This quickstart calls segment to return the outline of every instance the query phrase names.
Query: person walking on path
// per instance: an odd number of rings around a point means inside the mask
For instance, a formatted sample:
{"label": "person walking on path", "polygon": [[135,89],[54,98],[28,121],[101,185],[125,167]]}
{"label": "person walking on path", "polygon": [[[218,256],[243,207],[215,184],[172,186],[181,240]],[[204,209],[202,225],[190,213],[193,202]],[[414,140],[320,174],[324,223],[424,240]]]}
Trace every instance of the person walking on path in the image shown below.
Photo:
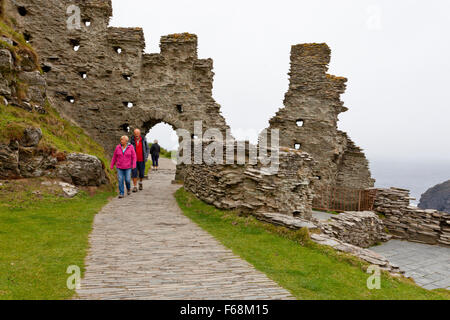
{"label": "person walking on path", "polygon": [[127,194],[130,195],[131,193],[131,174],[132,170],[136,168],[136,153],[134,147],[128,143],[130,139],[126,136],[124,136],[120,139],[120,143],[115,149],[111,163],[111,170],[116,166],[118,174],[119,190],[120,193],[119,198],[124,198],[124,181],[127,189]]}
{"label": "person walking on path", "polygon": [[141,132],[138,128],[134,131],[134,135],[131,139],[131,144],[134,148],[136,152],[137,159],[136,168],[132,171],[132,175],[134,187],[133,191],[134,193],[138,192],[137,183],[139,177],[139,190],[143,190],[143,179],[145,175],[145,169],[146,163],[148,159],[149,153],[149,146],[146,138],[141,136]]}
{"label": "person walking on path", "polygon": [[158,140],[155,140],[153,145],[152,145],[150,149],[150,153],[152,158],[152,163],[153,169],[158,170],[159,164],[159,158],[161,149],[158,143]]}

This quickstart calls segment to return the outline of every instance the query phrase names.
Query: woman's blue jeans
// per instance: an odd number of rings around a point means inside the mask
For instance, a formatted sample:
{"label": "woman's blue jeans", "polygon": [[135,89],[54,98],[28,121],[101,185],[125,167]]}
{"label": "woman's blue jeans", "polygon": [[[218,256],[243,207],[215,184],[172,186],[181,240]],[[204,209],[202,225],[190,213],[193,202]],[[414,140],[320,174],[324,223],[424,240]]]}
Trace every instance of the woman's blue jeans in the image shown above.
{"label": "woman's blue jeans", "polygon": [[125,191],[124,190],[124,182],[125,182],[127,190],[131,190],[131,175],[132,169],[117,169],[118,173],[119,190],[120,194],[120,195],[124,195]]}

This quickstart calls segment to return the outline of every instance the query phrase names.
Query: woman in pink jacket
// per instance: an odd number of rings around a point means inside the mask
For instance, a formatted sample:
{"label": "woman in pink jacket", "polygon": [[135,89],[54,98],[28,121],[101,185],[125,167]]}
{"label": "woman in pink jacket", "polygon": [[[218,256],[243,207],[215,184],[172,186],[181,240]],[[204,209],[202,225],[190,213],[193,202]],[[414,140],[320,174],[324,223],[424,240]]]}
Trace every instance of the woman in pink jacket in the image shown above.
{"label": "woman in pink jacket", "polygon": [[120,193],[119,198],[124,198],[124,180],[127,188],[127,194],[130,195],[131,193],[131,175],[132,169],[136,169],[136,161],[137,157],[134,148],[131,144],[128,144],[129,139],[127,136],[123,136],[120,141],[121,142],[115,149],[111,164],[111,170],[116,166],[118,171],[119,191]]}

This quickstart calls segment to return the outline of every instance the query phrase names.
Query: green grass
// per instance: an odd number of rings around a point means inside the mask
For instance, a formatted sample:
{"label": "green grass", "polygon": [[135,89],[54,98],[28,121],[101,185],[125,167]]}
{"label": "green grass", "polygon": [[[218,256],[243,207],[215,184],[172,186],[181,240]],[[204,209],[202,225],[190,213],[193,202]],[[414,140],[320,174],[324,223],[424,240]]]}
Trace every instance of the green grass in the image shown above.
{"label": "green grass", "polygon": [[450,299],[450,293],[446,290],[440,290],[428,291],[417,286],[411,280],[394,278],[386,273],[382,273],[381,290],[369,290],[366,285],[369,275],[364,272],[368,265],[357,259],[347,255],[339,253],[330,248],[313,243],[305,237],[305,231],[294,231],[260,222],[249,216],[240,216],[236,213],[231,211],[221,211],[200,201],[183,189],[179,189],[175,195],[178,203],[184,214],[215,237],[221,242],[270,278],[291,292],[296,298],[312,300],[321,299],[362,299],[366,300],[379,299],[391,300],[402,299]]}
{"label": "green grass", "polygon": [[84,153],[96,156],[102,161],[105,166],[105,170],[112,184],[116,182],[116,177],[113,171],[109,169],[109,161],[105,155],[105,149],[94,141],[80,128],[73,125],[68,121],[60,117],[57,111],[49,105],[46,106],[47,114],[41,114],[34,112],[29,112],[18,107],[0,105],[0,143],[8,144],[10,140],[20,139],[25,127],[40,127],[43,133],[43,137],[38,147],[45,150],[54,150],[60,152],[68,153],[75,152]]}
{"label": "green grass", "polygon": [[76,265],[83,269],[88,246],[88,236],[91,230],[94,216],[107,202],[113,194],[107,191],[99,191],[96,195],[90,196],[83,192],[74,199],[66,199],[58,196],[55,190],[41,190],[41,195],[31,193],[36,189],[38,181],[34,180],[26,183],[12,182],[0,187],[0,300],[11,299],[29,300],[40,299],[64,299],[69,298],[75,293],[66,287],[66,281],[70,275],[65,273],[69,265]]}

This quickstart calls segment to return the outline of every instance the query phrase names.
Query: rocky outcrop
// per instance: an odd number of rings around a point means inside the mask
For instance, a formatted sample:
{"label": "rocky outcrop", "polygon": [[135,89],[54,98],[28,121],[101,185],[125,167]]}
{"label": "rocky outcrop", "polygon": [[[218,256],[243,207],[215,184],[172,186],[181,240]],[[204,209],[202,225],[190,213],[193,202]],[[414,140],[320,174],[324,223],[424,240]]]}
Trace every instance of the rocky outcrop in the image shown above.
{"label": "rocky outcrop", "polygon": [[102,162],[97,157],[89,155],[76,153],[72,153],[67,156],[67,160],[60,163],[56,169],[56,176],[72,184],[80,186],[99,186],[108,182],[104,170],[105,168]]}
{"label": "rocky outcrop", "polygon": [[4,144],[0,144],[0,179],[11,179],[45,177],[58,178],[68,183],[79,186],[99,186],[108,182],[105,172],[105,168],[102,162],[96,157],[90,155],[75,153],[70,154],[66,156],[53,150],[48,150],[44,148],[40,148],[39,143],[42,137],[42,131],[38,128],[27,127],[23,131],[22,139],[16,140],[12,140],[8,145]]}
{"label": "rocky outcrop", "polygon": [[424,209],[433,209],[445,212],[450,213],[450,180],[440,184],[436,185],[425,192],[421,197],[419,205],[419,208]]}
{"label": "rocky outcrop", "polygon": [[370,247],[378,243],[387,241],[391,238],[385,231],[385,227],[382,220],[373,212],[367,211],[362,212],[345,212],[331,217],[331,221],[321,223],[321,229],[323,233],[344,242],[364,248]]}
{"label": "rocky outcrop", "polygon": [[[45,113],[46,92],[47,84],[44,76],[37,70],[38,66],[32,66],[32,62],[27,59],[26,52],[21,52],[22,56],[18,59],[10,48],[1,48],[0,53],[0,103],[7,105],[9,104],[17,106],[29,111],[35,110],[41,113]],[[14,48],[14,41],[5,37],[0,37],[2,42]]]}
{"label": "rocky outcrop", "polygon": [[383,221],[390,233],[395,237],[401,239],[429,244],[433,244],[450,245],[450,214],[434,210],[423,210],[409,205],[411,199],[409,190],[394,188],[388,189],[377,189],[377,194],[374,206],[375,211],[384,215],[385,219]]}

